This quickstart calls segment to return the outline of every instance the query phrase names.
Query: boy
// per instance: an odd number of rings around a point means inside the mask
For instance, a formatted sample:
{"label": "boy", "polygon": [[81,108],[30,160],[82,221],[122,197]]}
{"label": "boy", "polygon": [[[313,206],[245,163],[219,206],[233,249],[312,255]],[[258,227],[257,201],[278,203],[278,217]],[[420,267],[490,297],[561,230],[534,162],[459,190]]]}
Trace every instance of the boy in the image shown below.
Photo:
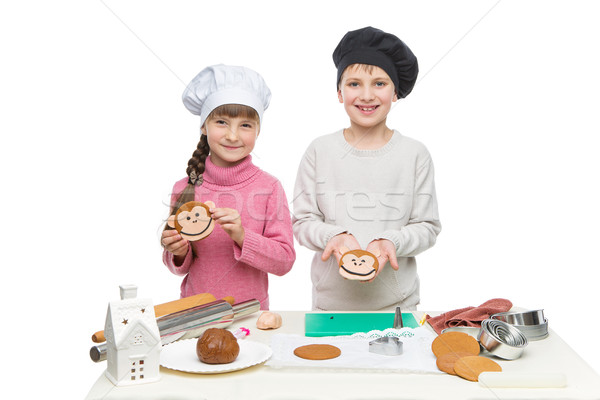
{"label": "boy", "polygon": [[[386,118],[393,104],[410,93],[416,81],[418,70],[417,59],[406,45],[395,36],[371,27],[346,33],[333,53],[338,79],[338,97],[350,119],[350,126],[337,132],[317,138],[308,147],[299,166],[294,193],[294,233],[299,243],[316,251],[311,267],[312,291],[312,308],[318,310],[385,310],[399,306],[404,310],[414,310],[419,302],[419,280],[414,256],[434,245],[441,228],[437,211],[433,165],[428,151],[422,144],[387,127]],[[378,256],[380,267],[375,278],[368,282],[347,281],[338,272],[338,264],[343,251],[364,249]]]}

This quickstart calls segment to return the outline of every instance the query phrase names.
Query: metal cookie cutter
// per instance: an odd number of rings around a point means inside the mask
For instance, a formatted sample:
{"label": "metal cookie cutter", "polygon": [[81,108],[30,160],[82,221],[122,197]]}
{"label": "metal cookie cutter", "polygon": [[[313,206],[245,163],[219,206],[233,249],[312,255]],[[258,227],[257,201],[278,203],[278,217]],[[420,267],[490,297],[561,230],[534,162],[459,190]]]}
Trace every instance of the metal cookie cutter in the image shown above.
{"label": "metal cookie cutter", "polygon": [[485,349],[492,354],[503,359],[512,360],[519,358],[523,352],[528,343],[527,339],[523,333],[514,327],[507,323],[496,319],[487,319],[482,321],[481,330],[478,340]]}
{"label": "metal cookie cutter", "polygon": [[[391,337],[386,336],[373,340],[369,342],[369,352],[370,352],[382,355],[391,356],[401,355],[403,352],[403,344],[398,337]],[[402,315],[400,307],[397,307],[395,312],[393,328],[395,329],[399,329],[403,327]]]}
{"label": "metal cookie cutter", "polygon": [[532,341],[544,339],[548,336],[548,321],[544,316],[543,309],[534,310],[521,312],[508,312],[493,314],[491,318],[503,321],[513,326],[522,332],[526,336],[528,340]]}

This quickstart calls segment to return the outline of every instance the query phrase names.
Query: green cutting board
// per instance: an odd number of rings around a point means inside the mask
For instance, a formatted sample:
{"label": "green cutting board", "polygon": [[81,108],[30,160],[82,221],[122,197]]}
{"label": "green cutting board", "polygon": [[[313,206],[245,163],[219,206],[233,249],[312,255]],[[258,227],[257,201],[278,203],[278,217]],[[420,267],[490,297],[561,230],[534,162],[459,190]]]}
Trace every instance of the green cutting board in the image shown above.
{"label": "green cutting board", "polygon": [[[351,335],[358,332],[368,332],[372,330],[383,330],[393,327],[394,313],[333,313],[326,312],[322,313],[305,313],[305,335],[315,337],[328,336]],[[403,327],[417,328],[419,325],[412,313],[402,313]]]}

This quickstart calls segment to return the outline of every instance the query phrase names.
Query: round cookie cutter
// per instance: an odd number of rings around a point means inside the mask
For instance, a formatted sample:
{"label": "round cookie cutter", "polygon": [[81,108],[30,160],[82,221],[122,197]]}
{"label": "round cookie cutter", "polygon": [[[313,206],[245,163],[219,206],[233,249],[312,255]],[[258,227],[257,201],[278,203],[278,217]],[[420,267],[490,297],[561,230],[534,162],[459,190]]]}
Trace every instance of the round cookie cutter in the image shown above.
{"label": "round cookie cutter", "polygon": [[533,310],[520,312],[516,311],[512,311],[493,314],[491,317],[493,319],[497,319],[505,322],[511,325],[521,325],[525,326],[538,325],[542,324],[546,321],[544,315],[543,309],[539,309],[537,310]]}
{"label": "round cookie cutter", "polygon": [[521,312],[508,312],[493,314],[490,318],[506,322],[521,331],[527,338],[527,339],[532,341],[544,339],[548,336],[548,321],[544,316],[543,309],[534,310]]}
{"label": "round cookie cutter", "polygon": [[520,357],[528,343],[526,336],[519,330],[513,326],[503,321],[495,319],[487,319],[482,322],[481,331],[478,339],[480,344],[490,353],[498,357],[509,360],[513,360]]}

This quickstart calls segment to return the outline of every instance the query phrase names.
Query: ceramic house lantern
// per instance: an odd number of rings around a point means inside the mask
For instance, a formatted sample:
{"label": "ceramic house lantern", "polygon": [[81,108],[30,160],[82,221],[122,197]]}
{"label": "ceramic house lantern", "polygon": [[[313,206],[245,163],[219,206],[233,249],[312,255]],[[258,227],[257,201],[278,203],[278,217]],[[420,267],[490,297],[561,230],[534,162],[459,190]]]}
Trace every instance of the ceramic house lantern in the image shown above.
{"label": "ceramic house lantern", "polygon": [[131,385],[152,382],[159,379],[159,373],[160,353],[162,344],[151,299],[137,299],[137,287],[133,285],[120,286],[122,300],[110,302],[108,308],[104,331],[107,345],[107,364],[106,375],[111,382],[118,386]]}

